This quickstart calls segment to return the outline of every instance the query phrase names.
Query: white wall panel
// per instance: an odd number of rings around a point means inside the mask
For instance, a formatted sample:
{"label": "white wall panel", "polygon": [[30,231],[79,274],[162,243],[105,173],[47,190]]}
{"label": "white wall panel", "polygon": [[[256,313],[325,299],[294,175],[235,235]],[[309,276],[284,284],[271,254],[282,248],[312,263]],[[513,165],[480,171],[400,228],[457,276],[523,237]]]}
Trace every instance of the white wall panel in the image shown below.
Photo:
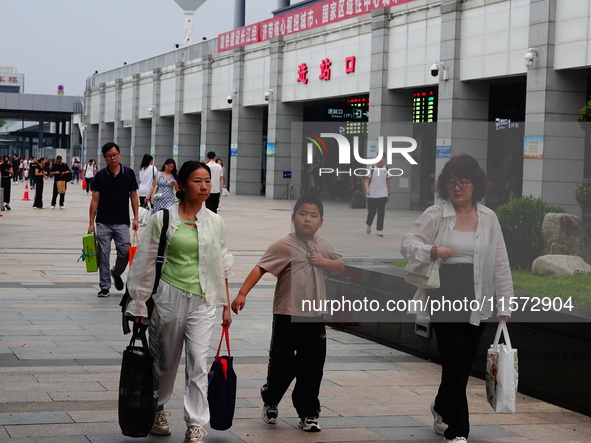
{"label": "white wall panel", "polygon": [[264,99],[264,92],[269,89],[270,75],[270,56],[267,51],[258,51],[250,57],[248,53],[245,58],[242,100],[244,106],[260,105],[268,103]]}
{"label": "white wall panel", "polygon": [[183,94],[183,113],[194,113],[202,111],[202,99],[203,77],[203,70],[196,68],[193,68],[185,70],[185,74]]}
{"label": "white wall panel", "polygon": [[140,79],[139,92],[139,101],[138,118],[151,118],[151,113],[150,115],[149,109],[153,104],[153,84],[151,74],[149,77]]}
{"label": "white wall panel", "polygon": [[390,49],[388,67],[388,89],[403,88],[431,84],[436,81],[430,74],[430,66],[440,60],[440,46],[441,22],[440,17],[435,17],[410,23],[398,22],[393,22],[390,30],[389,43]]}
{"label": "white wall panel", "polygon": [[175,110],[175,91],[176,79],[175,72],[170,72],[172,73],[167,73],[161,76],[160,91],[160,107],[159,112],[160,116],[174,116]]}
{"label": "white wall panel", "polygon": [[233,93],[234,87],[233,75],[234,75],[233,67],[231,58],[223,60],[223,64],[219,64],[213,67],[211,90],[211,109],[230,109],[231,105],[227,103],[227,98],[229,94]]}
{"label": "white wall panel", "polygon": [[105,90],[105,112],[104,121],[111,123],[115,121],[115,108],[116,102],[115,85],[109,85]]}
{"label": "white wall panel", "polygon": [[133,86],[131,82],[122,84],[121,101],[121,120],[129,120],[132,118],[133,108]]}
{"label": "white wall panel", "polygon": [[459,75],[461,80],[468,80],[524,74],[526,69],[523,57],[527,51],[529,35],[529,0],[513,0],[487,4],[482,3],[470,9],[470,2],[462,14],[460,56],[460,71]]}
{"label": "white wall panel", "polygon": [[98,89],[91,93],[90,100],[90,124],[98,124],[100,117],[100,94]]}

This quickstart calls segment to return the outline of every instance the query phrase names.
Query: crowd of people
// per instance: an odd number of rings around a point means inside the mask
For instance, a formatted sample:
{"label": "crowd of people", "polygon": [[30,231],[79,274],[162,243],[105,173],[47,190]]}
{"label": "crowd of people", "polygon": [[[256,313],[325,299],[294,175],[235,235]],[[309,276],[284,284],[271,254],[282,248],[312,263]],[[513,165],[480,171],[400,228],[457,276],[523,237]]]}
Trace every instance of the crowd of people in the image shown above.
{"label": "crowd of people", "polygon": [[[175,159],[166,159],[159,169],[154,166],[154,158],[146,153],[139,169],[139,186],[134,170],[122,164],[119,145],[109,142],[101,148],[106,166],[98,171],[92,159],[82,168],[75,158],[71,170],[59,155],[52,163],[46,157],[27,161],[28,177],[15,175],[15,163],[5,156],[0,165],[3,189],[10,182],[31,179],[36,191],[34,207],[43,208],[42,193],[45,179],[54,178],[51,206],[64,206],[66,184],[74,182],[74,166],[87,183],[86,191],[91,193],[88,233],[95,233],[99,268],[99,297],[109,297],[112,283],[119,292],[124,290],[123,275],[129,264],[130,230],[137,231],[140,206],[152,214],[141,236],[127,279],[130,301],[124,312],[140,324],[149,319],[149,341],[160,383],[158,409],[151,433],[155,435],[171,435],[166,404],[170,400],[183,349],[186,355],[185,373],[184,418],[187,426],[184,443],[203,442],[209,417],[207,398],[207,358],[217,307],[222,308],[222,326],[230,327],[233,316],[244,310],[249,292],[267,272],[277,278],[273,303],[273,322],[266,381],[261,390],[263,421],[270,426],[279,423],[279,405],[291,383],[295,380],[291,399],[300,419],[299,426],[305,432],[320,432],[320,390],[326,353],[326,334],[323,312],[302,310],[303,300],[318,302],[326,300],[325,277],[345,271],[342,258],[329,241],[317,233],[324,224],[324,205],[316,195],[305,194],[295,203],[291,217],[293,231],[270,245],[243,282],[234,300],[230,301],[229,283],[234,259],[227,246],[223,218],[217,213],[225,184],[223,163],[216,161],[216,153],[208,152],[206,162],[187,161],[177,170]],[[417,289],[415,300],[506,300],[498,306],[508,306],[514,291],[504,239],[495,213],[480,203],[490,187],[486,175],[474,158],[464,154],[449,159],[434,185],[440,202],[426,209],[401,241],[400,252],[408,260],[427,264],[436,261],[441,264],[439,289]],[[467,304],[481,308],[459,312],[437,312],[431,318],[442,366],[441,382],[429,412],[433,415],[433,430],[448,443],[467,442],[470,430],[466,386],[486,320],[495,314],[500,322],[508,321],[512,312],[506,309],[492,310],[493,303]],[[377,235],[381,236],[390,189],[382,158],[372,169],[372,173],[361,184],[368,200],[367,234],[377,213]],[[156,266],[161,234],[167,238],[159,281]],[[117,251],[114,265],[109,264],[112,243]],[[9,210],[10,192],[4,193],[4,204]],[[154,301],[151,315],[146,302]]]}

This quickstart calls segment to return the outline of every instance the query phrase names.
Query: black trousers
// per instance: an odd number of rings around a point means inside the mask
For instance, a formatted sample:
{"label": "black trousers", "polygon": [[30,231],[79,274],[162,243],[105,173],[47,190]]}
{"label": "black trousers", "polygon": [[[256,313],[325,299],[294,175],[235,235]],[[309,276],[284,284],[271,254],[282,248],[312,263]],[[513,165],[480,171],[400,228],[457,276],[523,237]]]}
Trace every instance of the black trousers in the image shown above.
{"label": "black trousers", "polygon": [[[319,394],[326,354],[326,331],[324,322],[312,322],[308,323],[292,321],[292,316],[274,314],[273,319],[273,325],[266,385],[261,388],[261,395],[265,404],[278,405],[295,377],[295,384],[292,394],[292,402],[300,418],[311,417],[317,418],[321,410],[319,399]],[[304,320],[300,316],[299,320]]]}
{"label": "black trousers", "polygon": [[383,197],[381,198],[367,198],[367,203],[368,211],[366,223],[370,227],[372,224],[377,211],[377,220],[376,231],[383,231],[385,212],[385,207],[387,203],[387,197]]}
{"label": "black trousers", "polygon": [[[434,313],[431,318],[433,328],[437,338],[438,349],[442,367],[441,381],[435,401],[435,409],[442,417],[448,428],[445,432],[445,438],[450,439],[457,437],[468,438],[470,429],[468,404],[466,390],[469,377],[481,337],[486,327],[486,322],[476,326],[469,323],[470,311],[448,312]],[[429,294],[432,298],[453,300],[474,299],[474,286],[473,267],[469,265],[441,265],[440,270],[441,289],[429,290]]]}
{"label": "black trousers", "polygon": [[9,176],[7,177],[2,177],[1,180],[1,186],[4,190],[3,199],[3,203],[10,204],[11,196],[11,177]]}
{"label": "black trousers", "polygon": [[43,206],[43,194],[44,182],[42,176],[40,180],[36,180],[35,185],[35,197],[33,207],[42,208]]}
{"label": "black trousers", "polygon": [[[59,195],[59,203],[60,207],[64,206],[65,194],[58,194],[57,182],[55,181],[54,180],[53,189],[53,193],[52,198],[51,205],[54,206],[56,205],[57,197]],[[66,181],[66,185],[67,187],[67,183]]]}
{"label": "black trousers", "polygon": [[205,203],[207,208],[215,213],[217,213],[217,211],[219,204],[220,197],[220,193],[210,193],[210,195],[208,198]]}

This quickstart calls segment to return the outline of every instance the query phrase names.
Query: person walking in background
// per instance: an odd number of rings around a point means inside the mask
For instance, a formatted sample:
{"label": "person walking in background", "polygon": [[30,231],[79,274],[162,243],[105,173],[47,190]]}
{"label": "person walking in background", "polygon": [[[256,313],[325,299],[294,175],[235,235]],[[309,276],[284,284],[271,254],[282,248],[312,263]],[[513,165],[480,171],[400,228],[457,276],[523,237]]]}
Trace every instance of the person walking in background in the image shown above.
{"label": "person walking in background", "polygon": [[21,170],[20,166],[21,160],[17,154],[15,153],[12,158],[12,168],[13,170],[12,179],[14,183],[17,183],[19,180]]}
{"label": "person walking in background", "polygon": [[3,189],[3,200],[2,204],[5,210],[10,210],[11,208],[9,204],[11,197],[11,188],[13,173],[13,167],[9,157],[4,155],[0,164],[0,184]]}
{"label": "person walking in background", "polygon": [[207,152],[207,159],[206,163],[211,171],[211,193],[206,203],[207,208],[216,213],[219,205],[219,202],[222,185],[221,186],[223,174],[222,166],[221,166],[215,162],[216,155],[214,151]]}
{"label": "person walking in background", "polygon": [[80,168],[81,164],[79,159],[75,156],[72,162],[72,178],[71,183],[74,184],[74,178],[76,181],[76,183],[79,183],[80,177]]}
{"label": "person walking in background", "polygon": [[173,205],[175,200],[175,194],[178,189],[177,180],[177,170],[175,161],[171,158],[167,158],[160,171],[156,175],[152,182],[152,186],[146,198],[148,202],[152,197],[152,214],[163,208],[167,208]]}
{"label": "person walking in background", "polygon": [[[163,436],[172,434],[167,418],[171,414],[163,408],[171,398],[184,344],[186,357],[185,366],[184,418],[187,426],[184,443],[202,442],[206,432],[204,428],[210,418],[207,398],[208,376],[207,359],[217,306],[223,306],[222,325],[229,327],[232,321],[229,303],[228,280],[230,276],[233,259],[226,246],[224,222],[221,217],[207,210],[204,204],[211,188],[209,169],[203,162],[187,161],[181,167],[178,178],[178,194],[179,202],[170,207],[164,263],[158,290],[153,296],[154,306],[149,328],[150,347],[154,357],[154,366],[160,382],[158,408],[151,434]],[[140,241],[128,278],[128,287],[131,299],[126,310],[127,315],[135,317],[136,322],[143,322],[148,313],[145,302],[151,297],[154,284],[158,245],[163,225],[164,211],[158,211],[150,219]]]}
{"label": "person walking in background", "polygon": [[303,300],[309,300],[316,306],[321,306],[326,299],[325,274],[341,274],[345,269],[340,256],[329,241],[316,234],[323,223],[323,204],[317,196],[302,196],[295,204],[292,217],[295,232],[281,238],[272,244],[246,278],[232,304],[232,310],[237,314],[244,308],[247,295],[265,273],[269,272],[277,278],[273,304],[273,324],[266,383],[260,391],[263,401],[262,418],[265,423],[276,424],[278,420],[278,405],[295,377],[296,382],[292,394],[292,401],[300,419],[299,427],[308,432],[317,432],[321,430],[318,420],[320,410],[319,393],[326,353],[326,332],[321,313],[307,310],[303,307]]}
{"label": "person walking in background", "polygon": [[[414,298],[424,303],[428,300],[448,300],[454,307],[456,299],[472,308],[471,300],[478,300],[479,310],[439,311],[432,314],[430,320],[436,335],[442,370],[441,382],[431,410],[434,420],[433,426],[436,433],[444,436],[444,442],[466,442],[470,431],[466,388],[480,339],[485,328],[483,321],[492,316],[492,301],[495,294],[497,299],[497,317],[499,321],[508,321],[512,311],[500,309],[510,307],[509,300],[514,296],[511,272],[502,231],[496,215],[493,211],[479,203],[490,186],[485,174],[473,157],[463,154],[451,158],[445,165],[436,183],[436,192],[444,202],[427,208],[415,222],[413,228],[402,238],[400,252],[405,259],[427,263],[434,260],[440,260],[440,288],[427,290],[419,288]],[[424,309],[418,314],[428,318],[428,307],[423,305]],[[504,304],[498,304],[500,299],[504,299]]]}
{"label": "person walking in background", "polygon": [[[138,231],[138,198],[137,191],[138,187],[135,174],[131,168],[123,166],[120,162],[120,150],[118,145],[112,142],[108,142],[101,148],[106,163],[106,167],[97,172],[93,184],[91,201],[89,211],[89,220],[88,233],[96,232],[98,266],[99,264],[100,290],[97,297],[109,297],[112,276],[116,289],[121,291],[125,288],[121,275],[126,269],[129,259],[130,235],[130,216],[129,212],[130,200],[133,213],[132,230]],[[116,262],[111,270],[110,265],[111,241],[114,242],[117,252]]]}
{"label": "person walking in background", "polygon": [[48,178],[48,175],[45,169],[45,165],[47,161],[44,157],[41,157],[38,162],[35,162],[34,166],[29,169],[34,175],[35,193],[35,197],[33,207],[39,209],[43,209],[43,198],[44,180]]}
{"label": "person walking in background", "polygon": [[215,162],[221,166],[222,168],[221,183],[221,187],[220,200],[218,206],[218,211],[221,210],[221,197],[224,196],[224,192],[226,192],[226,171],[221,158],[216,158]]}
{"label": "person walking in background", "polygon": [[367,206],[366,233],[370,234],[373,221],[377,212],[376,233],[378,237],[383,237],[383,231],[386,205],[390,200],[390,182],[387,169],[385,166],[385,156],[383,156],[376,165],[371,166],[370,175],[364,179],[364,185],[365,191],[367,198]]}
{"label": "person walking in background", "polygon": [[155,178],[157,174],[157,168],[153,164],[153,157],[148,154],[144,154],[140,167],[139,176],[140,181],[139,186],[138,194],[139,194],[140,205],[148,210],[150,202],[148,197],[147,197],[154,183]]}
{"label": "person walking in background", "polygon": [[36,178],[35,170],[39,167],[37,158],[33,156],[29,164],[29,172],[30,186],[32,190],[35,188]]}
{"label": "person walking in background", "polygon": [[[54,177],[53,194],[52,196],[51,207],[54,208],[56,207],[57,197],[59,193],[59,201],[60,209],[64,209],[65,194],[65,190],[68,182],[72,173],[70,169],[67,164],[62,162],[62,156],[58,155],[53,165],[51,170],[50,175]],[[60,193],[58,191],[59,182],[63,182],[64,192]]]}
{"label": "person walking in background", "polygon": [[94,160],[90,159],[84,167],[84,179],[86,183],[86,193],[88,194],[92,191],[92,187],[93,183],[97,170],[97,168]]}

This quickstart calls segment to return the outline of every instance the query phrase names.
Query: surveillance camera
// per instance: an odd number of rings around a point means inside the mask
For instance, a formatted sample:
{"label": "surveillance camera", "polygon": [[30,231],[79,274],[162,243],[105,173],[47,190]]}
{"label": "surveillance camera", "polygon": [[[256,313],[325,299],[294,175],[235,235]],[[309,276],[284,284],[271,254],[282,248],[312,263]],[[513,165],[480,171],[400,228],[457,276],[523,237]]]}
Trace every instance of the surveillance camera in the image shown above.
{"label": "surveillance camera", "polygon": [[264,98],[267,103],[270,99],[272,95],[272,90],[266,90],[264,94]]}
{"label": "surveillance camera", "polygon": [[525,59],[525,63],[526,67],[532,67],[535,59],[536,58],[534,54],[531,52],[527,52],[524,57]]}
{"label": "surveillance camera", "polygon": [[232,104],[233,100],[233,97],[231,93],[229,96],[228,94],[227,100],[228,104]]}
{"label": "surveillance camera", "polygon": [[431,74],[433,77],[437,77],[439,75],[440,65],[441,64],[435,63],[433,65],[432,63],[430,70],[431,70]]}

